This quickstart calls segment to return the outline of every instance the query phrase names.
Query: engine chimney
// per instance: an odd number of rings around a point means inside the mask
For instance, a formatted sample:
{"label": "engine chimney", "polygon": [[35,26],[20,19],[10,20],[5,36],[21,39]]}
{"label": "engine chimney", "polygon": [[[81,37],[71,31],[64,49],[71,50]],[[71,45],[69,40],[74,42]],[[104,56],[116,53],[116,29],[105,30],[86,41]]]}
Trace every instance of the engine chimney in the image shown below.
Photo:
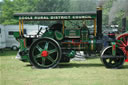
{"label": "engine chimney", "polygon": [[102,32],[102,7],[97,7],[97,34],[96,35],[97,39],[101,39],[103,35]]}
{"label": "engine chimney", "polygon": [[123,33],[126,32],[126,17],[123,17],[122,20],[122,31]]}

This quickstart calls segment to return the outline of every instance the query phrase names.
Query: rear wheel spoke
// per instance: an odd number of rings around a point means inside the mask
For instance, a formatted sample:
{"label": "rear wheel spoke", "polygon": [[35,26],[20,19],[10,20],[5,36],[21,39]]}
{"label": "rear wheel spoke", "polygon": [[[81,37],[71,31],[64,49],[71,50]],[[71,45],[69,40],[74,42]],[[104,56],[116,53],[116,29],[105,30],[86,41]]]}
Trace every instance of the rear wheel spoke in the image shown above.
{"label": "rear wheel spoke", "polygon": [[54,63],[54,59],[50,56],[48,56],[47,59],[51,61],[53,63]]}
{"label": "rear wheel spoke", "polygon": [[40,55],[42,54],[38,54],[34,57],[39,58],[43,57]]}
{"label": "rear wheel spoke", "polygon": [[52,49],[54,50],[49,50],[48,53],[51,54],[57,52],[57,49]]}
{"label": "rear wheel spoke", "polygon": [[41,53],[43,50],[38,44],[36,47]]}
{"label": "rear wheel spoke", "polygon": [[46,58],[42,57],[42,64],[45,65],[45,59]]}
{"label": "rear wheel spoke", "polygon": [[46,42],[44,49],[47,50],[48,48],[49,42]]}

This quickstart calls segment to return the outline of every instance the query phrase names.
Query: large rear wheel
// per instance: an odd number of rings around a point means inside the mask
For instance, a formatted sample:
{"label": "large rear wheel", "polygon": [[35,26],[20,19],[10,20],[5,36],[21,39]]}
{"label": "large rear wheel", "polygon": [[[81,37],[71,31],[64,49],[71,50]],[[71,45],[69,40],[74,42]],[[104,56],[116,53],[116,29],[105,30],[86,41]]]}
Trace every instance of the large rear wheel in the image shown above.
{"label": "large rear wheel", "polygon": [[43,38],[41,39],[36,40],[32,45],[31,45],[29,53],[29,56],[31,64],[37,68],[52,68],[56,67],[59,62],[60,62],[61,56],[61,49],[59,45],[54,39],[48,38]]}

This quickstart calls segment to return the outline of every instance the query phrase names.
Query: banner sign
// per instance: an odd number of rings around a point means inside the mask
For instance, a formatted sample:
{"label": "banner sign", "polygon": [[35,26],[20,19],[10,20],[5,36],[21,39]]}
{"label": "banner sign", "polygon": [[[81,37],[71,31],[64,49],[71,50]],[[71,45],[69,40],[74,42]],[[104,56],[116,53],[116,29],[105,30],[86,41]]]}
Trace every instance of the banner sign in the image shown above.
{"label": "banner sign", "polygon": [[91,18],[95,18],[95,16],[19,16],[20,21],[21,19],[24,20],[43,20],[41,19],[48,20],[52,20],[65,19],[82,19]]}
{"label": "banner sign", "polygon": [[60,12],[61,13],[56,13],[48,12],[50,13],[44,12],[40,12],[42,13],[18,13],[14,14],[14,17],[19,19],[20,20],[69,20],[73,19],[71,20],[75,19],[73,20],[78,19],[89,19],[96,18],[96,13],[78,13],[80,12],[76,13],[78,12],[74,13],[70,13],[64,12],[66,13]]}

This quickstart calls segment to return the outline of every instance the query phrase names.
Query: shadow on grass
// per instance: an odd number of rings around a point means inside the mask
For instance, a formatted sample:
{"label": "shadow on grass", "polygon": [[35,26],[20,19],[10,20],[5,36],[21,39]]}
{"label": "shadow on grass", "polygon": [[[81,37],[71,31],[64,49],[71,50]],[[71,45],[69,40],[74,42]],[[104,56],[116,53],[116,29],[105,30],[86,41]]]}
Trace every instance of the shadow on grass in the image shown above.
{"label": "shadow on grass", "polygon": [[86,68],[87,67],[103,67],[105,65],[101,64],[96,64],[98,63],[94,64],[84,64],[72,63],[68,63],[64,64],[59,64],[57,68],[70,68],[77,67],[75,68],[84,67]]}
{"label": "shadow on grass", "polygon": [[[66,64],[62,63],[64,64],[60,64],[55,68],[53,69],[59,68],[63,69],[64,68],[75,68],[73,67],[77,68],[81,68],[82,67],[83,68],[96,67],[96,68],[103,67],[105,68],[103,64],[102,63],[100,64],[95,63],[93,64],[85,64],[71,63],[64,63]],[[36,68],[32,65],[30,64],[28,64],[23,67],[31,67],[33,69],[38,69]],[[124,66],[118,69],[128,69],[128,65],[122,65]],[[107,69],[107,68],[106,67],[106,69]],[[108,67],[108,69],[109,69],[109,68]]]}
{"label": "shadow on grass", "polygon": [[128,69],[128,65],[123,65],[122,69]]}
{"label": "shadow on grass", "polygon": [[[84,64],[72,63],[65,63],[61,64],[57,65],[58,66],[54,69],[59,68],[63,68],[61,69],[66,68],[72,68],[77,67],[75,68],[83,67],[81,68],[92,67],[104,67],[104,65],[102,64]],[[28,64],[23,67],[29,67],[34,68],[34,66],[30,64]]]}
{"label": "shadow on grass", "polygon": [[[66,64],[59,64],[57,68],[73,68],[74,67],[79,68],[83,67],[82,68],[95,67],[95,68],[104,67],[104,69],[105,67],[102,63],[100,64],[96,63],[92,64],[93,63],[89,64],[91,63],[87,64],[83,64],[73,63],[70,64],[70,63]],[[128,69],[128,65],[124,65],[120,68],[115,68],[118,69]],[[106,68],[107,69],[113,69],[111,68]]]}
{"label": "shadow on grass", "polygon": [[5,56],[3,57],[8,56],[16,56],[17,55],[17,51],[14,51],[9,49],[5,49],[1,51],[0,52],[0,57]]}
{"label": "shadow on grass", "polygon": [[[101,63],[102,64],[98,63],[85,63],[87,64],[83,63],[59,63],[61,64],[57,65],[58,66],[54,69],[58,68],[62,68],[60,69],[67,68],[83,68],[96,67],[94,68],[104,67],[105,69],[105,66]],[[36,68],[32,65],[30,64],[28,64],[23,67],[30,67],[34,69],[38,69]],[[128,65],[124,65],[120,68],[118,69],[128,69]]]}

